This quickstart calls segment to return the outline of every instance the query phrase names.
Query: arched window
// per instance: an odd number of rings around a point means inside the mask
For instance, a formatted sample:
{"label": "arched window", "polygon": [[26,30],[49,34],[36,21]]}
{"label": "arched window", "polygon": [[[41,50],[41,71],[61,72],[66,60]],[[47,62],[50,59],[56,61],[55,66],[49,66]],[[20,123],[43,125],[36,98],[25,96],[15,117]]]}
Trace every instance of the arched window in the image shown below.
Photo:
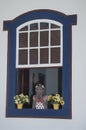
{"label": "arched window", "polygon": [[[61,88],[62,88],[62,79],[62,63],[63,59],[62,50],[63,46],[62,35],[63,26],[61,23],[51,20],[47,20],[41,19],[43,20],[33,20],[29,22],[27,22],[19,26],[16,30],[17,39],[16,46],[16,60],[17,78],[17,89],[18,89],[17,93],[22,93],[29,94],[30,98],[35,92],[34,87],[37,81],[45,85],[46,87],[46,94],[49,94],[54,93],[59,91],[60,94],[63,94],[60,92],[62,92]],[[53,87],[54,84],[54,89]]]}
{"label": "arched window", "polygon": [[43,67],[62,66],[63,57],[62,52],[63,45],[62,47],[63,41],[62,42],[63,37],[62,34],[63,25],[60,23],[56,22],[52,20],[35,20],[25,23],[17,28],[17,42],[16,59],[16,68],[22,68],[39,67]]}
{"label": "arched window", "polygon": [[[71,112],[72,100],[71,86],[72,80],[71,82],[72,62],[71,64],[72,56],[71,52],[72,46],[71,38],[72,30],[72,25],[76,25],[76,15],[66,15],[62,13],[56,11],[48,10],[36,10],[34,11],[28,12],[10,21],[4,21],[4,30],[8,30],[8,54],[7,75],[7,99],[6,116],[9,117],[34,117],[65,118],[71,118]],[[32,108],[32,104],[24,106],[24,108],[29,108],[27,109],[17,110],[15,106],[13,97],[17,94],[21,93],[26,94],[28,94],[31,98],[33,94],[34,96],[34,86],[36,82],[40,82],[46,86],[46,88],[45,93],[48,94],[46,95],[59,93],[64,99],[65,103],[65,105],[58,110],[54,110],[51,108],[42,111],[40,110],[33,110]]]}

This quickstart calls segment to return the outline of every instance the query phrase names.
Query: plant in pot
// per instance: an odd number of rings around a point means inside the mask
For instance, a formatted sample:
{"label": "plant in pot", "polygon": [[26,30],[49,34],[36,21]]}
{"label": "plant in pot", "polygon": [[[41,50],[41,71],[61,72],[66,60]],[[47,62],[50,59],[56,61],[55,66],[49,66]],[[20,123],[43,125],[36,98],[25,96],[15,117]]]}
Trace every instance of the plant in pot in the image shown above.
{"label": "plant in pot", "polygon": [[48,97],[48,101],[51,102],[49,103],[53,105],[53,109],[56,110],[58,110],[60,105],[62,105],[63,107],[64,103],[63,97],[59,96],[61,95],[57,93],[58,94],[53,95],[49,95]]}
{"label": "plant in pot", "polygon": [[18,109],[22,109],[23,108],[23,104],[28,103],[30,102],[29,97],[28,95],[24,95],[22,92],[21,94],[19,94],[15,96],[14,97],[14,101],[17,106]]}

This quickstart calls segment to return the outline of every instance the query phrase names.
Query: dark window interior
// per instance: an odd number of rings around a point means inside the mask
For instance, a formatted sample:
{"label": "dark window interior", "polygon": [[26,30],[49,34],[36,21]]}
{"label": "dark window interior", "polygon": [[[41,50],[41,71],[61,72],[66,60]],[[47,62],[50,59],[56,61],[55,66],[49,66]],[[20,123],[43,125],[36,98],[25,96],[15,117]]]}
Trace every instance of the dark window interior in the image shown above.
{"label": "dark window interior", "polygon": [[38,28],[38,23],[34,23],[30,25],[30,30],[37,30]]}
{"label": "dark window interior", "polygon": [[18,31],[27,31],[28,30],[28,26],[26,26],[22,28]]}
{"label": "dark window interior", "polygon": [[[21,69],[17,69],[17,88],[18,93],[21,93],[28,94],[32,100],[32,97],[35,93],[35,88],[34,88],[36,83],[38,82],[44,84],[45,86],[45,93],[46,95],[58,93],[62,95],[62,67],[58,68],[56,67],[52,67],[54,68],[35,68],[23,69],[25,68]],[[29,106],[30,107],[32,107],[32,101]],[[26,108],[27,107],[27,103],[24,107]]]}
{"label": "dark window interior", "polygon": [[19,64],[28,64],[28,50],[27,49],[25,50],[19,50]]}
{"label": "dark window interior", "polygon": [[60,63],[60,48],[59,47],[57,48],[51,48],[51,63]]}
{"label": "dark window interior", "polygon": [[30,64],[38,64],[38,49],[30,49]]}
{"label": "dark window interior", "polygon": [[50,49],[46,48],[42,48],[44,49],[40,49],[40,63],[43,64],[41,63],[45,64],[43,63],[48,63],[48,50]]}
{"label": "dark window interior", "polygon": [[60,30],[53,30],[55,31],[51,31],[51,46],[60,45]]}
{"label": "dark window interior", "polygon": [[38,46],[38,32],[30,32],[30,47],[34,47]]}
{"label": "dark window interior", "polygon": [[40,29],[48,29],[49,28],[49,24],[45,22],[41,22],[40,25]]}
{"label": "dark window interior", "polygon": [[48,46],[48,42],[49,38],[48,33],[50,32],[46,31],[42,31],[44,32],[40,32],[40,46]]}
{"label": "dark window interior", "polygon": [[28,33],[20,33],[19,36],[19,48],[26,47],[28,47]]}
{"label": "dark window interior", "polygon": [[60,28],[60,26],[53,24],[51,24],[51,28]]}

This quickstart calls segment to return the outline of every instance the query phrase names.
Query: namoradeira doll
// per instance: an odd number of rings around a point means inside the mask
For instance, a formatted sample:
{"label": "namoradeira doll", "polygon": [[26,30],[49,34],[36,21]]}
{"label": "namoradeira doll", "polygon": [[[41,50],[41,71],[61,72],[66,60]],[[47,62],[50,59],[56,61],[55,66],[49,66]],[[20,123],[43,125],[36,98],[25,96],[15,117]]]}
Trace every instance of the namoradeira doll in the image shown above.
{"label": "namoradeira doll", "polygon": [[33,97],[33,104],[32,108],[35,109],[47,109],[47,104],[48,96],[43,94],[45,93],[44,92],[45,86],[41,84],[39,84],[35,86],[35,93],[36,93]]}

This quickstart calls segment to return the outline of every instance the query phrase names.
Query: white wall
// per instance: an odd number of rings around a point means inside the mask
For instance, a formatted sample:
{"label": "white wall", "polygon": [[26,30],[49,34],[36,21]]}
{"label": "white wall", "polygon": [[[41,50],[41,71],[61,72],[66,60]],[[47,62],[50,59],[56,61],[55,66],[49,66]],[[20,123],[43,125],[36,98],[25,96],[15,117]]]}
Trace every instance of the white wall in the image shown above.
{"label": "white wall", "polygon": [[[86,13],[85,15],[86,9],[86,0],[0,0],[0,129],[3,130],[16,130],[20,129],[22,130],[26,129],[31,130],[53,130],[51,129],[58,130],[86,130],[86,57],[85,59],[86,53]],[[72,29],[73,34],[72,41],[73,45],[72,60],[73,58],[72,64],[73,62],[72,69],[73,72],[72,77],[72,103],[73,103],[72,110],[72,120],[56,119],[46,119],[18,118],[6,118],[5,116],[6,102],[6,81],[7,61],[7,32],[3,32],[3,20],[11,20],[21,14],[26,12],[30,10],[34,10],[35,9],[48,9],[59,10],[57,11],[63,12],[68,15],[73,14],[77,14],[78,16],[78,21],[77,26],[73,26],[73,31]]]}

